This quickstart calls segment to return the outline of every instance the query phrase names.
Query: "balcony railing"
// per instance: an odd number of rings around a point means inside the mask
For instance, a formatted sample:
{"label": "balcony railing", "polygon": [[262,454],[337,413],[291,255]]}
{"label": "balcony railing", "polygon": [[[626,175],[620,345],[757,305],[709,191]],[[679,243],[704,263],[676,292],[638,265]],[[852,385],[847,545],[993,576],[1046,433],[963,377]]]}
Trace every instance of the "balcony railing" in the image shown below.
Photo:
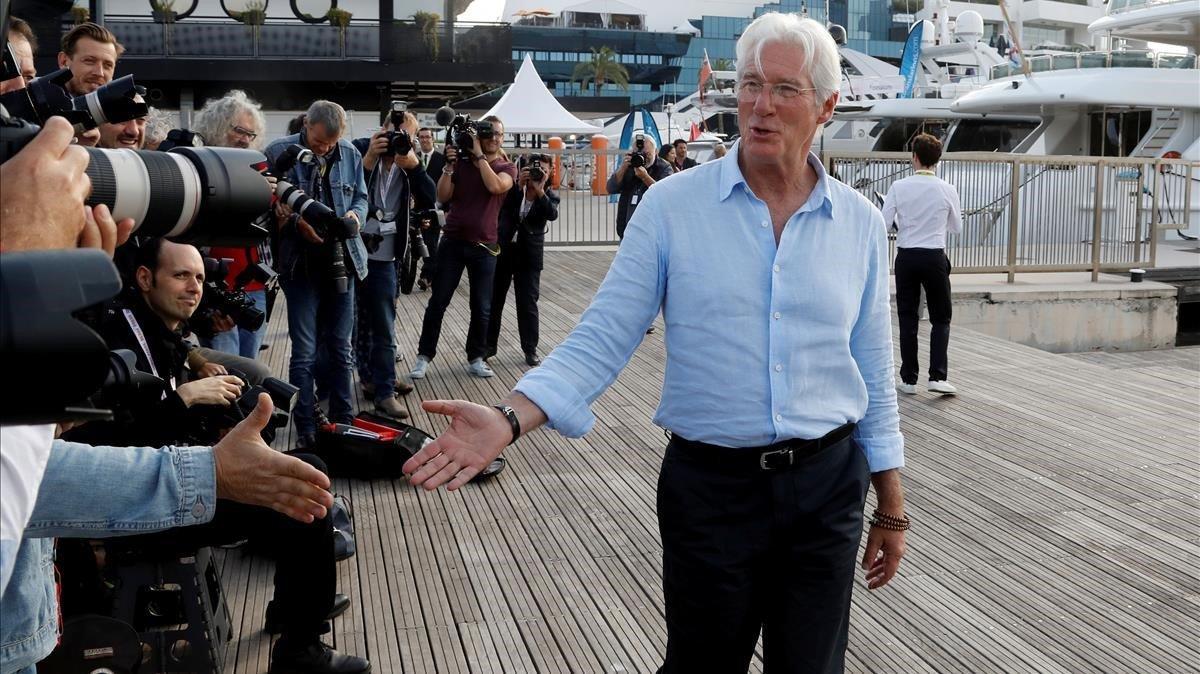
{"label": "balcony railing", "polygon": [[[1137,50],[1123,50],[1110,52],[1098,51],[1070,54],[1057,54],[1032,57],[1027,60],[1033,73],[1067,70],[1107,68],[1149,68],[1172,69],[1197,69],[1197,56],[1193,54],[1159,53]],[[1021,66],[1007,63],[993,66],[990,72],[990,79],[999,79],[1024,74]]]}
{"label": "balcony railing", "polygon": [[1110,0],[1109,4],[1108,13],[1113,14],[1140,9],[1153,5],[1187,3],[1194,3],[1195,0]]}
{"label": "balcony railing", "polygon": [[125,56],[162,58],[244,59],[249,58],[318,60],[340,60],[344,59],[393,62],[445,62],[479,64],[511,60],[511,34],[507,24],[455,24],[452,31],[446,24],[438,27],[436,45],[412,22],[394,21],[389,41],[381,40],[381,25],[372,21],[355,22],[343,30],[327,24],[310,24],[295,20],[268,20],[263,25],[251,26],[223,17],[193,17],[170,23],[158,23],[147,18],[109,15],[105,24],[115,33],[126,48]]}

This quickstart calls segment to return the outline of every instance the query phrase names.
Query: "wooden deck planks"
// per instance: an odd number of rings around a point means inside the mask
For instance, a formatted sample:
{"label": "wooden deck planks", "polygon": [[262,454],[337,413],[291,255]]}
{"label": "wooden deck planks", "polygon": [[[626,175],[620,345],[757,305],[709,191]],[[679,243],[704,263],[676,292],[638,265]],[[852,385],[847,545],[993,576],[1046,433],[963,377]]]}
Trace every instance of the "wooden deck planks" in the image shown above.
{"label": "wooden deck planks", "polygon": [[[905,564],[893,586],[874,594],[857,585],[846,668],[853,672],[1177,672],[1195,669],[1194,634],[1200,632],[1200,598],[1195,593],[1200,557],[1200,409],[1199,348],[1139,357],[1135,354],[1052,354],[956,328],[951,343],[951,377],[963,392],[955,399],[901,396],[909,507],[915,523]],[[574,441],[543,431],[506,450],[510,468],[497,480],[454,493],[417,491],[402,482],[335,480],[335,490],[352,495],[355,507],[358,555],[339,566],[339,586],[355,603],[334,625],[333,641],[341,648],[370,656],[377,672],[654,672],[666,647],[654,489],[666,439],[650,420],[658,400],[665,350],[660,320],[615,384],[592,406],[598,420],[592,434]],[[416,425],[435,433],[447,423],[420,410],[418,400],[451,397],[487,402],[501,397],[525,371],[510,299],[492,380],[468,377],[462,347],[468,319],[465,278],[446,316],[437,360],[406,402]],[[232,550],[218,553],[237,634],[227,659],[228,672],[266,672],[271,641],[261,634],[262,612],[270,595],[271,563]],[[602,278],[612,253],[548,252],[540,309],[543,352],[567,336]],[[401,297],[398,303],[399,371],[407,371],[414,359],[426,293]],[[286,378],[288,343],[281,301],[263,354],[272,370]],[[286,448],[294,439],[290,428],[275,443]]]}

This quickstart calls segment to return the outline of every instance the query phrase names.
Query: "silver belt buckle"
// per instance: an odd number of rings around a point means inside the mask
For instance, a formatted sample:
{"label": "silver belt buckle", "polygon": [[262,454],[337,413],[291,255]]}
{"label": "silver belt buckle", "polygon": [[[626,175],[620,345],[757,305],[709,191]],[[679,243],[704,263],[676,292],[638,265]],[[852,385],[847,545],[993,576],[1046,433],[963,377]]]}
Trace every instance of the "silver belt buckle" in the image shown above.
{"label": "silver belt buckle", "polygon": [[[794,454],[792,448],[781,449],[760,454],[760,468],[763,470],[773,470],[784,467],[790,467],[794,461]],[[774,466],[768,465],[769,458],[778,455],[786,455],[787,461],[785,465]]]}

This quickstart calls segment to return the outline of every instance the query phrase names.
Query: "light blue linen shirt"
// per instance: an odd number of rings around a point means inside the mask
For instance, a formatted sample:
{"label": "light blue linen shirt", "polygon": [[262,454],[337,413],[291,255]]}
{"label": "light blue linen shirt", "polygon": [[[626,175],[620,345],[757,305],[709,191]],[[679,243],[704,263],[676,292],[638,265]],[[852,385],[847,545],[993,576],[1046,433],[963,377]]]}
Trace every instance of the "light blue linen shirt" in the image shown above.
{"label": "light blue linen shirt", "polygon": [[626,365],[661,308],[664,317],[667,358],[661,400],[653,422],[683,438],[728,447],[755,447],[795,438],[818,438],[848,422],[858,422],[854,437],[866,454],[872,473],[903,466],[903,445],[894,384],[886,232],[880,212],[853,189],[827,176],[816,156],[808,157],[819,178],[807,202],[789,218],[777,247],[766,203],[754,195],[739,169],[737,145],[727,156],[659,181],[646,194],[632,219],[607,275],[576,328],[541,364],[524,375],[515,388],[545,411],[550,427],[569,437],[581,437],[596,421],[589,407]]}

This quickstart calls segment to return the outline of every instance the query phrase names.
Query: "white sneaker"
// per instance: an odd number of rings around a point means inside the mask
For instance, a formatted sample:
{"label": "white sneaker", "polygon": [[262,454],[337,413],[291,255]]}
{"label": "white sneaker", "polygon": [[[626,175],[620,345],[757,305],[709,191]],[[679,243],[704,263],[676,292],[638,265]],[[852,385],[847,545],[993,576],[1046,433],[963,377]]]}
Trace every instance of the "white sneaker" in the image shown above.
{"label": "white sneaker", "polygon": [[914,384],[909,384],[901,382],[896,385],[897,390],[903,393],[910,395],[915,395],[917,392],[917,386]]}
{"label": "white sneaker", "polygon": [[418,356],[409,375],[413,379],[424,379],[430,363],[430,359],[424,356]]}
{"label": "white sneaker", "polygon": [[937,381],[930,380],[928,383],[928,390],[931,392],[938,393],[944,395],[954,395],[957,393],[957,389],[947,381],[943,380]]}
{"label": "white sneaker", "polygon": [[494,376],[494,372],[490,368],[487,363],[483,358],[477,358],[470,361],[468,368],[468,372],[474,376],[481,378],[489,378]]}

